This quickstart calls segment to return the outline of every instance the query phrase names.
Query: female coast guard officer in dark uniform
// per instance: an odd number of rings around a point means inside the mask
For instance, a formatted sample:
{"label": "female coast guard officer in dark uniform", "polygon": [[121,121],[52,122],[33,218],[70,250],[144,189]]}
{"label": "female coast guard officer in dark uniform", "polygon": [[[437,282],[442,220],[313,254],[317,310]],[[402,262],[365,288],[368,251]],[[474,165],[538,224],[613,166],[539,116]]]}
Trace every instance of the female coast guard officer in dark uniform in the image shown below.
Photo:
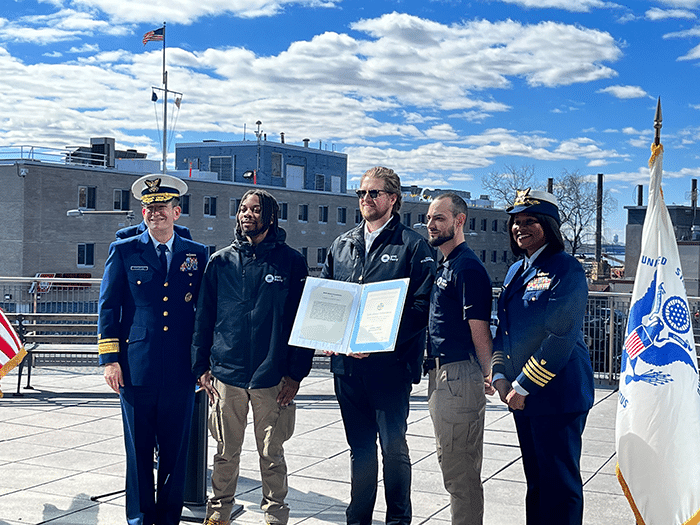
{"label": "female coast guard officer in dark uniform", "polygon": [[511,247],[515,255],[525,255],[509,269],[498,304],[499,325],[494,344],[493,367],[493,384],[513,412],[522,454],[527,483],[526,512],[526,525],[581,525],[583,517],[583,497],[580,473],[581,438],[588,412],[593,403],[593,377],[588,350],[583,340],[582,326],[588,292],[584,270],[578,261],[564,252],[564,245],[559,229],[560,222],[557,199],[548,193],[528,190],[518,192],[513,208],[507,209],[510,216]]}
{"label": "female coast guard officer in dark uniform", "polygon": [[[157,174],[143,176],[132,185],[132,192],[142,203],[142,212],[148,229],[143,234],[111,243],[100,291],[98,330],[99,363],[105,366],[105,378],[109,386],[120,394],[126,452],[126,515],[129,525],[178,525],[182,511],[187,447],[194,397],[195,378],[191,371],[190,347],[193,330],[195,307],[202,274],[206,263],[205,246],[174,234],[173,224],[180,214],[178,197],[188,190],[184,181],[171,176]],[[155,446],[159,448],[157,496],[154,492],[153,460]]]}

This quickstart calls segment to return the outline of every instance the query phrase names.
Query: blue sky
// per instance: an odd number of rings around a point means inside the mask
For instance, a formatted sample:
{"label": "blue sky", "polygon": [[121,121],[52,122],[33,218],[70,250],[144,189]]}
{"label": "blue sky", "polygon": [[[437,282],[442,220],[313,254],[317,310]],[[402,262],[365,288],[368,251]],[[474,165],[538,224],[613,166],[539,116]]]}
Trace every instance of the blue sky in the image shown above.
{"label": "blue sky", "polygon": [[508,167],[532,166],[540,183],[567,170],[593,176],[600,172],[617,203],[617,211],[605,218],[605,238],[624,238],[625,206],[634,204],[634,186],[649,183],[648,161],[657,96],[663,106],[664,182],[666,204],[689,204],[690,179],[700,177],[700,95],[697,88],[700,59],[700,0],[672,0],[619,2],[598,0],[375,0],[371,2],[342,0],[6,0],[0,18],[0,146],[27,145],[62,147],[87,144],[91,136],[113,136],[120,148],[134,148],[160,159],[162,103],[151,103],[151,86],[161,86],[162,44],[141,44],[143,34],[166,23],[168,87],[184,94],[179,112],[169,104],[174,132],[168,148],[172,153],[175,143],[209,139],[232,140],[252,139],[257,119],[271,141],[284,132],[287,143],[301,144],[302,139],[349,154],[349,186],[356,184],[360,174],[374,164],[395,168],[405,184],[462,189],[480,195],[482,175]]}

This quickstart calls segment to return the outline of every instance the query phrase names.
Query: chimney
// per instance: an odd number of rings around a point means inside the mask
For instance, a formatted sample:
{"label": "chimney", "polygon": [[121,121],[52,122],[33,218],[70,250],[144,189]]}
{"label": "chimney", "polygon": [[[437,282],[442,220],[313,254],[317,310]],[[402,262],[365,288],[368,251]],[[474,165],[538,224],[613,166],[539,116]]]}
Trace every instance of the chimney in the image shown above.
{"label": "chimney", "polygon": [[308,149],[309,145],[310,139],[306,138],[304,140],[303,138],[304,147],[307,147]]}
{"label": "chimney", "polygon": [[284,139],[285,135],[284,132],[281,132],[280,135],[281,143],[284,144],[285,142],[285,137]]}
{"label": "chimney", "polygon": [[638,185],[637,188],[637,206],[643,206],[643,185]]}

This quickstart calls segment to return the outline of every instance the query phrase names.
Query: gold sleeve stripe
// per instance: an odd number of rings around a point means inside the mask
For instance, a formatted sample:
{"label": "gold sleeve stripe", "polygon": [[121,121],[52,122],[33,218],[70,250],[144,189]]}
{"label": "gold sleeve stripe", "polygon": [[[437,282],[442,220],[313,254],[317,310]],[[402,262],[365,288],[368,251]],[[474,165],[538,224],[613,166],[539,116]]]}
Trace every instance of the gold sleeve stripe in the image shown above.
{"label": "gold sleeve stripe", "polygon": [[552,374],[538,364],[532,357],[526,364],[522,372],[532,381],[540,387],[543,387],[555,376]]}
{"label": "gold sleeve stripe", "polygon": [[492,365],[499,364],[505,364],[505,360],[504,355],[502,351],[498,351],[494,353],[492,357]]}
{"label": "gold sleeve stripe", "polygon": [[98,342],[98,354],[116,353],[120,352],[119,351],[119,341],[116,337],[112,339],[103,339]]}
{"label": "gold sleeve stripe", "polygon": [[534,372],[531,368],[529,362],[524,366],[523,372],[532,382],[541,387],[543,387],[547,384],[548,380],[543,379]]}

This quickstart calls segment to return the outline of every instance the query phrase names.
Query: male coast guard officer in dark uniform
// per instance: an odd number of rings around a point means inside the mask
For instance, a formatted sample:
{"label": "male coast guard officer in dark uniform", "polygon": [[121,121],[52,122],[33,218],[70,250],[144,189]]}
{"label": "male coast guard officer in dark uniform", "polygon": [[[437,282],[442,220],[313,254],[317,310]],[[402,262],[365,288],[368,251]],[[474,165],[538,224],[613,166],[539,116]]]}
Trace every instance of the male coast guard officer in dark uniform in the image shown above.
{"label": "male coast guard officer in dark uniform", "polygon": [[[166,175],[155,174],[142,177],[133,184],[132,193],[142,201],[142,212],[148,230],[141,234],[111,244],[100,291],[98,331],[99,363],[105,366],[104,376],[109,386],[120,394],[126,452],[126,515],[129,525],[177,525],[180,521],[183,499],[188,436],[193,407],[195,379],[191,372],[190,349],[198,290],[206,261],[205,246],[174,234],[173,223],[180,216],[179,196],[188,190],[183,180]],[[154,495],[153,457],[157,445],[159,454],[157,489]]]}

